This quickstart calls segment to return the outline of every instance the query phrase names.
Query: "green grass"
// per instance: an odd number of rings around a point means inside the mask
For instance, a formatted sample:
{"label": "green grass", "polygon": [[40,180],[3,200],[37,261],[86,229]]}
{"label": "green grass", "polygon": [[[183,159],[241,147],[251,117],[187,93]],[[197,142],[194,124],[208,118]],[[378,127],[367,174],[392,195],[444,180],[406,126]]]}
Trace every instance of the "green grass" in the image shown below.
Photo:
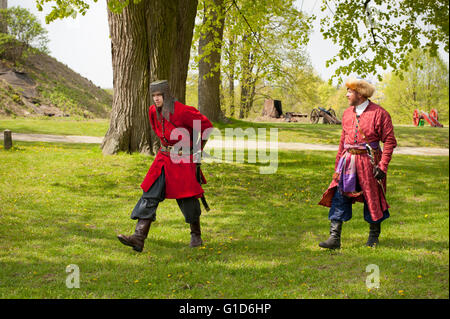
{"label": "green grass", "polygon": [[10,118],[0,117],[0,132],[8,129],[16,133],[52,134],[53,135],[70,135],[93,136],[103,137],[107,132],[109,125],[109,120],[104,119],[84,120],[75,120],[71,118],[51,118],[47,117],[27,118],[20,117]]}
{"label": "green grass", "polygon": [[[342,128],[340,125],[311,124],[305,123],[284,123],[252,122],[232,119],[231,123],[226,124],[222,123],[215,123],[215,126],[222,130],[227,127],[244,129],[253,128],[257,133],[257,128],[266,128],[267,132],[272,128],[278,128],[279,142],[296,142],[318,144],[339,144]],[[399,147],[424,147],[449,148],[449,130],[448,126],[443,128],[404,126],[394,125],[394,129]]]}
{"label": "green grass", "polygon": [[[109,120],[104,119],[90,120],[74,120],[70,118],[39,118],[35,119],[25,118],[0,118],[0,132],[6,129],[9,129],[17,133],[36,133],[45,134],[78,135],[95,136],[102,137],[106,134],[109,124]],[[231,123],[226,124],[222,123],[214,123],[214,126],[221,130],[224,135],[224,128],[241,128],[244,130],[251,128],[256,134],[258,128],[265,128],[268,135],[270,128],[278,128],[278,132],[279,142],[296,142],[318,144],[338,144],[340,139],[341,131],[341,126],[337,125],[312,124],[292,123],[266,123],[236,120],[232,120]],[[395,131],[399,147],[424,147],[449,148],[449,127],[444,128],[396,126]]]}
{"label": "green grass", "polygon": [[[175,200],[166,200],[159,207],[156,221],[152,226],[143,253],[137,253],[119,243],[115,236],[119,233],[131,233],[136,225],[128,216],[141,194],[139,186],[153,158],[137,154],[129,155],[103,156],[97,145],[16,142],[13,150],[5,151],[0,145],[0,298],[406,298],[449,298],[449,256],[449,157],[421,157],[394,155],[389,169],[388,188],[391,218],[383,223],[379,246],[375,249],[364,247],[368,232],[368,224],[362,219],[362,203],[354,204],[354,218],[343,226],[342,249],[334,252],[319,249],[318,242],[328,237],[327,209],[316,204],[329,183],[334,163],[335,152],[280,152],[278,172],[272,175],[260,175],[257,164],[204,164],[204,171],[209,183],[205,187],[207,198],[212,210],[202,215],[204,248],[189,249],[189,231]],[[368,291],[365,283],[368,264],[377,264],[380,270],[380,288]],[[71,263],[80,267],[80,289],[66,289],[66,268]]]}

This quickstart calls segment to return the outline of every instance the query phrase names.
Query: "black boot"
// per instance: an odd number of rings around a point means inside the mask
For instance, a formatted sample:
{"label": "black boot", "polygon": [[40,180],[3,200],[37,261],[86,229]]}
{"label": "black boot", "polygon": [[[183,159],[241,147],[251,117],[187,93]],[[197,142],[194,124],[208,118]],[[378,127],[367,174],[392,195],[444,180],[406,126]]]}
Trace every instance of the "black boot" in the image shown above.
{"label": "black boot", "polygon": [[330,236],[326,241],[322,242],[319,243],[319,246],[323,248],[334,249],[339,249],[340,247],[340,241],[342,226],[342,221],[332,220],[331,219],[330,230]]}
{"label": "black boot", "polygon": [[374,247],[378,244],[379,240],[378,240],[381,230],[381,223],[370,223],[370,227],[368,240],[367,241],[366,246],[373,247]]}
{"label": "black boot", "polygon": [[191,234],[190,248],[191,247],[197,247],[202,245],[203,243],[201,236],[200,221],[198,220],[199,221],[190,224]]}
{"label": "black boot", "polygon": [[144,247],[144,242],[147,237],[152,220],[150,219],[139,219],[136,226],[134,235],[128,236],[127,236],[120,234],[117,236],[120,242],[125,245],[130,246],[136,251],[141,253]]}

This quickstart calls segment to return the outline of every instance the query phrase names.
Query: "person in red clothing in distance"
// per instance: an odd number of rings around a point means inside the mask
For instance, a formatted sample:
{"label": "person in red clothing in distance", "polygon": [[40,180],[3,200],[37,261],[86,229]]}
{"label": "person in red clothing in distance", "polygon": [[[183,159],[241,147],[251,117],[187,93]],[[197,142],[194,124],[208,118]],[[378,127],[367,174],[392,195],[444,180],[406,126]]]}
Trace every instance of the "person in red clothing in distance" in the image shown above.
{"label": "person in red clothing in distance", "polygon": [[149,120],[152,128],[160,140],[161,146],[141,185],[143,194],[132,211],[131,219],[137,220],[135,233],[130,236],[119,234],[117,237],[122,244],[130,246],[136,251],[141,252],[144,247],[144,242],[147,237],[151,224],[156,218],[156,211],[159,203],[165,199],[176,199],[186,222],[190,224],[191,236],[190,247],[200,247],[203,243],[201,236],[200,221],[201,209],[198,199],[203,197],[204,191],[201,184],[205,184],[206,180],[201,170],[201,154],[212,128],[212,123],[194,107],[185,105],[175,100],[170,90],[167,80],[151,82],[150,88],[154,103],[149,109]]}
{"label": "person in red clothing in distance", "polygon": [[[318,204],[329,207],[330,236],[326,241],[318,243],[321,248],[338,249],[341,245],[341,236],[342,224],[352,218],[352,204],[358,201],[364,203],[364,220],[369,223],[369,235],[366,245],[372,247],[378,245],[381,228],[381,222],[390,216],[385,195],[387,170],[393,151],[397,144],[390,115],[385,109],[369,100],[376,88],[369,82],[361,78],[350,78],[346,83],[349,106],[344,112],[342,122],[342,133],[335,163],[335,172],[331,183]],[[381,141],[384,145],[382,150],[380,146]]]}

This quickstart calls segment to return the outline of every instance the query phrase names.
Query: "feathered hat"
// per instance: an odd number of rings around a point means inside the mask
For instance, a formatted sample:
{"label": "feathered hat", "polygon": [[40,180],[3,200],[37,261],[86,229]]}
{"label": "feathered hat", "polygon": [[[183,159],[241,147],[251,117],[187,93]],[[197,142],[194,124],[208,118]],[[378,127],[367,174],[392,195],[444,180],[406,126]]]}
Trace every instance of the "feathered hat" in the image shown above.
{"label": "feathered hat", "polygon": [[358,77],[351,77],[345,83],[346,87],[357,92],[363,96],[367,98],[370,98],[373,94],[375,90],[375,86],[373,85],[368,81],[362,78]]}

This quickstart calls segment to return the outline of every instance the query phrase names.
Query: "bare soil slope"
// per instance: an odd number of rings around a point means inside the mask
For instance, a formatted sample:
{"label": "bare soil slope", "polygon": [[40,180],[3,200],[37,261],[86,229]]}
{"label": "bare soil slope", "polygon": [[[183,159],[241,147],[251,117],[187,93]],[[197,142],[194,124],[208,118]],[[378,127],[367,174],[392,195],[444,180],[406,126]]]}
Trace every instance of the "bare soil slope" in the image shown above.
{"label": "bare soil slope", "polygon": [[7,116],[15,115],[20,116],[81,116],[87,118],[106,118],[109,114],[112,102],[112,95],[50,56],[43,54],[37,54],[29,57],[18,66],[7,60],[0,60],[0,115]]}

